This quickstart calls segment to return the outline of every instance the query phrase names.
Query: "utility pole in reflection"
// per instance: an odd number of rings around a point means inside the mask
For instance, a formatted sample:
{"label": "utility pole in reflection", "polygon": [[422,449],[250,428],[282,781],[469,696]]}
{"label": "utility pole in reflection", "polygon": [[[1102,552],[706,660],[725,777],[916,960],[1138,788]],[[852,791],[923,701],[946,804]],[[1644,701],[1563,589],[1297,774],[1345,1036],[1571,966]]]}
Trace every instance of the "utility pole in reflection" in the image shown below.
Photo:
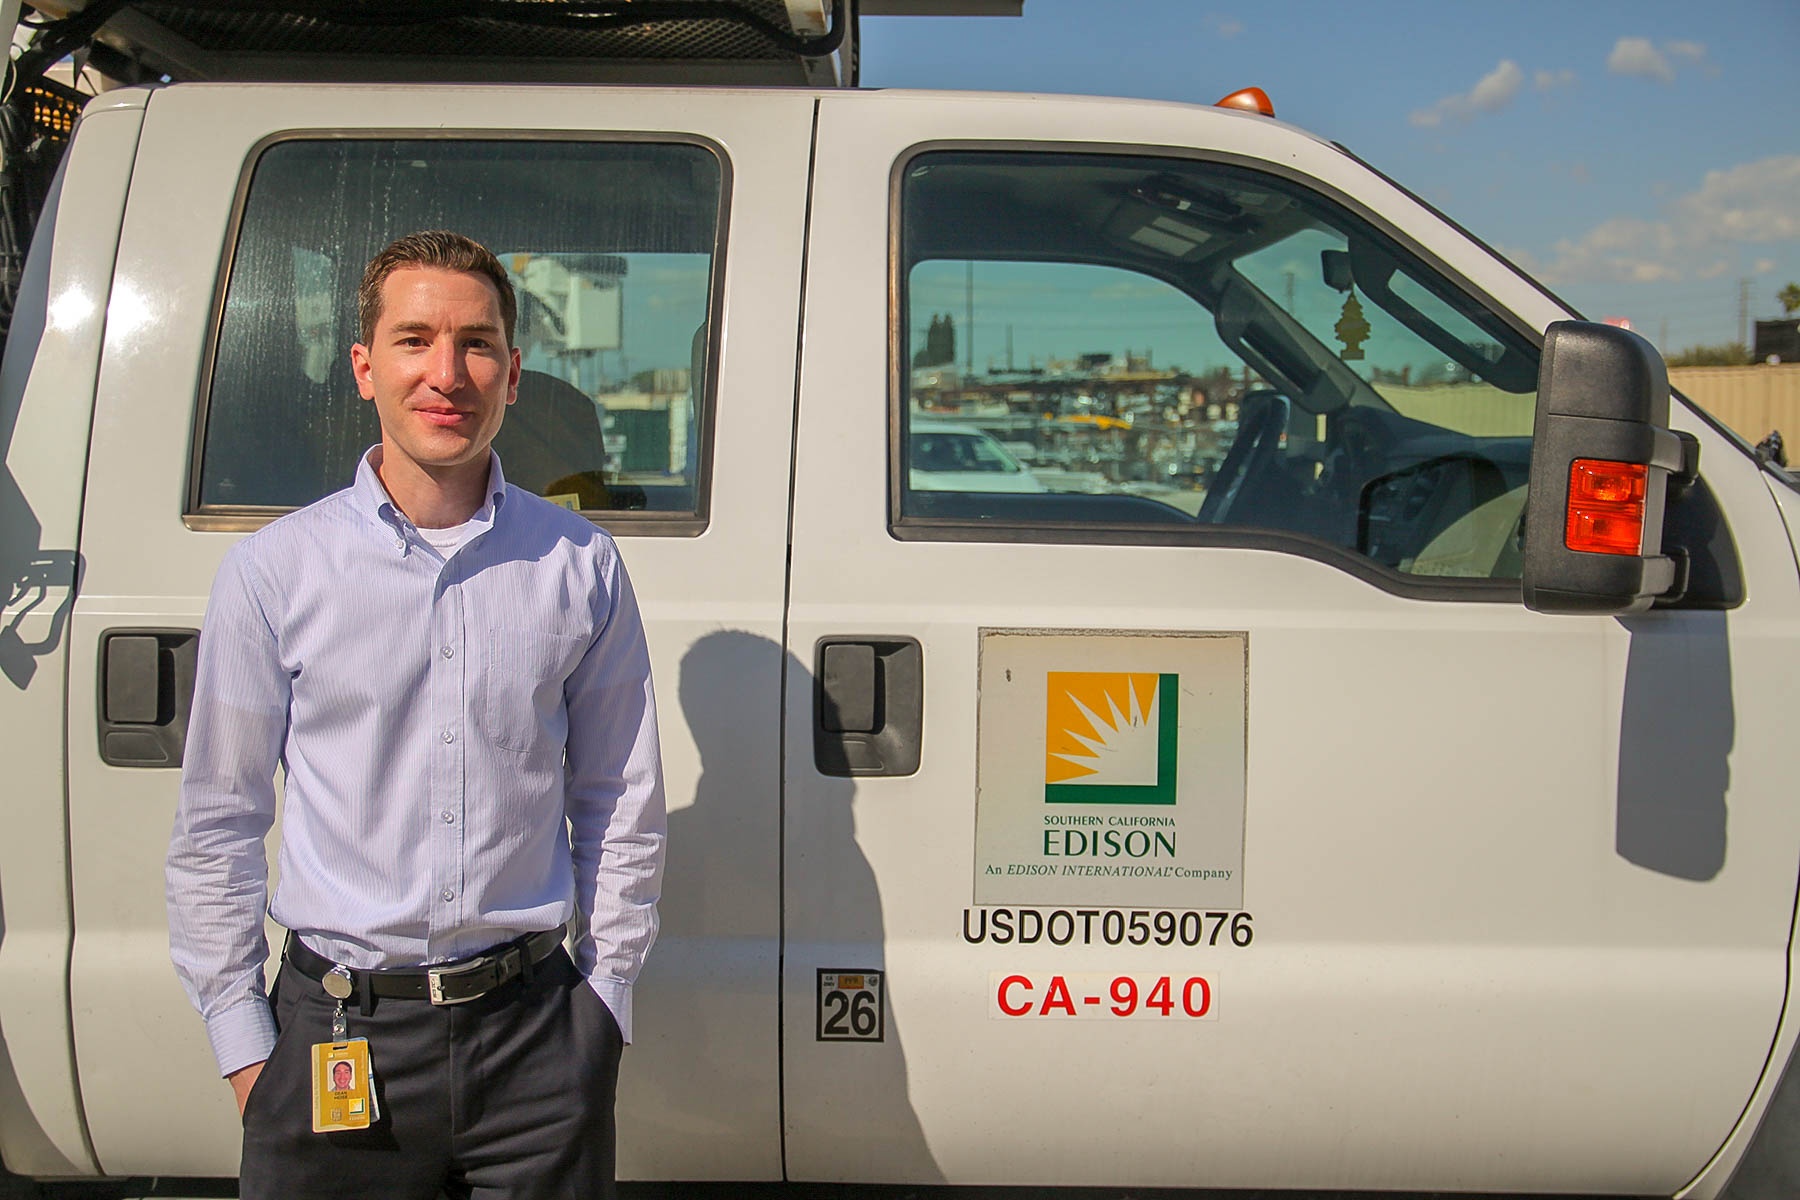
{"label": "utility pole in reflection", "polygon": [[974,263],[971,258],[966,265],[966,305],[964,337],[965,341],[965,383],[974,378],[973,365],[973,333],[974,329],[973,304]]}

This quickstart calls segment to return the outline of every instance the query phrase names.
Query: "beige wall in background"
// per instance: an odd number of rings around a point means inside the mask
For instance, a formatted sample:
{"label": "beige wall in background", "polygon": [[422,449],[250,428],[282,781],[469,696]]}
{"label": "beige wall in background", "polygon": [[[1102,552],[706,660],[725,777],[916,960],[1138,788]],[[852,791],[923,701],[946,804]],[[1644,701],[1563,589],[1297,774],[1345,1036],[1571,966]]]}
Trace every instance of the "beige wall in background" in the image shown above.
{"label": "beige wall in background", "polygon": [[1401,414],[1475,437],[1528,436],[1533,432],[1535,393],[1511,394],[1485,383],[1465,383],[1431,386],[1413,386],[1382,383],[1376,389]]}
{"label": "beige wall in background", "polygon": [[1669,369],[1671,386],[1752,443],[1762,440],[1771,430],[1780,429],[1791,447],[1800,436],[1800,363],[1738,367],[1694,367]]}
{"label": "beige wall in background", "polygon": [[[1791,446],[1800,445],[1800,363],[1770,366],[1675,368],[1669,370],[1671,386],[1753,444],[1779,428]],[[1533,432],[1534,395],[1513,396],[1481,382],[1423,387],[1382,384],[1377,390],[1403,414],[1475,436],[1523,436]]]}

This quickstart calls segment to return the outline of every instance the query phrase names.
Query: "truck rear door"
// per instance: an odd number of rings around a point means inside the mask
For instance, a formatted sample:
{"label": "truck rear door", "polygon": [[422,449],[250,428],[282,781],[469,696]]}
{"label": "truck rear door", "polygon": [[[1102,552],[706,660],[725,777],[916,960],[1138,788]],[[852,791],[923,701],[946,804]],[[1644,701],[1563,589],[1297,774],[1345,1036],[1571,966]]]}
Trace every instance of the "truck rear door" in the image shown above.
{"label": "truck rear door", "polygon": [[621,1083],[621,1171],[627,1176],[764,1179],[780,1176],[777,1039],[779,686],[795,335],[812,105],[811,96],[651,89],[181,86],[151,96],[112,284],[79,544],[86,577],[69,623],[69,845],[76,932],[70,975],[76,1059],[92,1148],[105,1172],[138,1175],[232,1175],[239,1157],[229,1092],[214,1078],[203,1031],[169,968],[161,864],[175,807],[184,704],[209,583],[227,546],[280,513],[346,486],[377,425],[349,376],[356,280],[373,251],[414,228],[455,227],[491,245],[513,273],[521,298],[522,393],[497,442],[510,481],[590,513],[619,537],[645,613],[660,695],[673,830],[661,941],[640,985],[638,1031]]}
{"label": "truck rear door", "polygon": [[1752,463],[1690,417],[1724,540],[1707,561],[1737,592],[1627,619],[1535,615],[1519,602],[1519,536],[1542,327],[1568,314],[1421,206],[1334,147],[1254,116],[1132,102],[872,94],[823,98],[806,290],[788,634],[784,1053],[788,1172],[792,1178],[1028,1184],[1669,1192],[1693,1177],[1732,1129],[1765,1064],[1784,997],[1800,818],[1781,781],[1780,674],[1792,670],[1796,587],[1786,536]]}

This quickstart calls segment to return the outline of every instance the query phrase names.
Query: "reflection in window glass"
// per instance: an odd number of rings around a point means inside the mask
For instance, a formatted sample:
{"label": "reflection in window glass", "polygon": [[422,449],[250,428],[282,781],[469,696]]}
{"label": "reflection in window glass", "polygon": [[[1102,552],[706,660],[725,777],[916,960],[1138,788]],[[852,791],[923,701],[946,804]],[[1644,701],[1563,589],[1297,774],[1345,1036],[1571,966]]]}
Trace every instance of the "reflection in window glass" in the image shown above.
{"label": "reflection in window glass", "polygon": [[1221,164],[1085,155],[955,151],[923,154],[907,168],[901,206],[905,329],[901,520],[978,522],[988,530],[1037,524],[1183,528],[1223,525],[1306,536],[1414,575],[1515,578],[1535,394],[1536,350],[1487,310],[1362,221],[1296,184]]}
{"label": "reflection in window glass", "polygon": [[338,307],[332,291],[334,279],[333,263],[329,257],[316,251],[296,246],[292,248],[295,320],[302,372],[314,385],[327,383],[333,369],[341,363],[345,339],[337,321]]}
{"label": "reflection in window glass", "polygon": [[358,396],[349,368],[348,347],[356,338],[355,289],[367,260],[393,238],[420,228],[455,228],[493,248],[510,274],[519,302],[520,389],[494,443],[510,482],[577,510],[701,514],[700,476],[708,326],[722,186],[720,164],[711,152],[694,144],[335,140],[279,142],[256,165],[229,278],[209,399],[199,489],[201,507],[300,507],[349,484],[359,454],[380,437],[373,406]]}
{"label": "reflection in window glass", "polygon": [[1325,281],[1320,265],[1325,254],[1349,255],[1346,237],[1333,229],[1311,228],[1236,260],[1236,269],[1266,296],[1279,299],[1283,308],[1323,344],[1334,347],[1348,367],[1396,411],[1468,434],[1530,436],[1534,414],[1535,393],[1508,394],[1475,373],[1502,357],[1503,346],[1408,274],[1397,272],[1392,277],[1393,293],[1467,350],[1460,362],[1422,338],[1380,305],[1354,292],[1340,292]]}
{"label": "reflection in window glass", "polygon": [[[1204,495],[1198,483],[1208,464],[1222,460],[1237,418],[1235,403],[1211,414],[1187,412],[1173,381],[1195,375],[1184,364],[1224,363],[1231,355],[1194,301],[1167,283],[1118,267],[1062,262],[928,262],[919,263],[910,273],[914,416],[909,437],[911,487],[917,490],[1140,495],[1194,516]],[[998,478],[976,478],[1000,454],[1017,467]],[[984,355],[972,372],[966,355]],[[964,357],[948,361],[959,344]],[[963,448],[951,462],[950,447]]]}

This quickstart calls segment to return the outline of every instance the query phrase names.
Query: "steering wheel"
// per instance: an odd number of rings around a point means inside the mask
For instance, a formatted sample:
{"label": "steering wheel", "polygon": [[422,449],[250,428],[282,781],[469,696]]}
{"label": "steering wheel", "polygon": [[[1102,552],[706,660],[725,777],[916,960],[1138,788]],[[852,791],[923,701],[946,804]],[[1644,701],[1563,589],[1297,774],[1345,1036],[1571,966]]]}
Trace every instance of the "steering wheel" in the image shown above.
{"label": "steering wheel", "polygon": [[1288,398],[1270,388],[1248,391],[1239,401],[1240,420],[1238,433],[1208,488],[1196,518],[1202,523],[1220,524],[1227,520],[1247,480],[1266,469],[1273,461],[1278,451],[1281,437],[1287,427],[1290,404]]}
{"label": "steering wheel", "polygon": [[1325,454],[1318,481],[1321,491],[1331,497],[1334,504],[1341,509],[1355,509],[1367,484],[1387,471],[1388,451],[1393,438],[1369,408],[1345,406],[1333,415]]}

